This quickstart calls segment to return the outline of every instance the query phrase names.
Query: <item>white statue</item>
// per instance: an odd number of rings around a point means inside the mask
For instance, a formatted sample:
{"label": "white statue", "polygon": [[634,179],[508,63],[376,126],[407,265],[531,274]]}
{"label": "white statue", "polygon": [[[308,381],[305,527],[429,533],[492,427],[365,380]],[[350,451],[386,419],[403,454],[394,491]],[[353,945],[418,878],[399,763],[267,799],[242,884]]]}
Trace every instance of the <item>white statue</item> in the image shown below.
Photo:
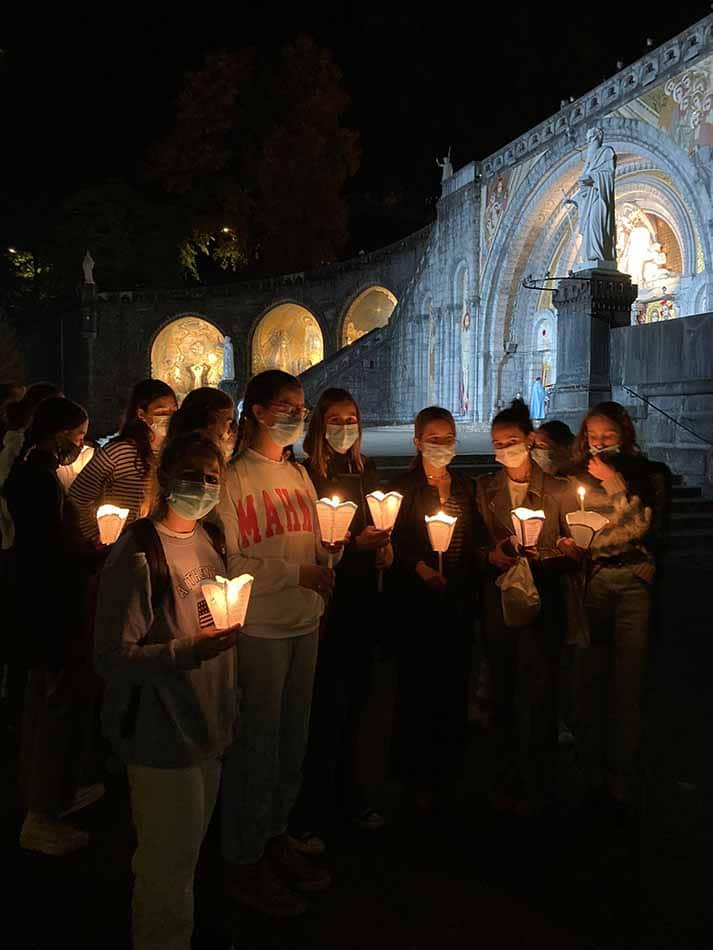
{"label": "white statue", "polygon": [[95,263],[88,249],[83,260],[82,265],[84,276],[84,283],[92,285],[95,283],[93,277],[93,271]]}
{"label": "white statue", "polygon": [[225,336],[223,342],[219,345],[223,351],[223,359],[222,380],[235,380],[234,355],[233,345],[229,336]]}
{"label": "white statue", "polygon": [[578,212],[578,229],[582,238],[581,257],[585,267],[595,267],[604,263],[616,264],[615,231],[614,182],[616,163],[616,155],[612,147],[603,145],[603,131],[598,127],[587,132],[587,144],[585,165],[579,180],[579,189],[574,198],[566,199],[565,203],[576,205]]}
{"label": "white statue", "polygon": [[441,184],[453,176],[453,169],[450,156],[451,156],[451,148],[449,147],[448,154],[441,159],[436,158],[436,165],[442,169],[442,173]]}

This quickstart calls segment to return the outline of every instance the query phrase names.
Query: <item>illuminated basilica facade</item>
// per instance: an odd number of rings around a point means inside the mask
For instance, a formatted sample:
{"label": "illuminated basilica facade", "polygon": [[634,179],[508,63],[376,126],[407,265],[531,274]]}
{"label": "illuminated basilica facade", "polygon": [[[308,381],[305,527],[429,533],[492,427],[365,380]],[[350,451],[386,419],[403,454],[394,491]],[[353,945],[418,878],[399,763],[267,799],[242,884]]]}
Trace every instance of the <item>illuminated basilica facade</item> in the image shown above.
{"label": "illuminated basilica facade", "polygon": [[[355,391],[369,423],[406,423],[427,403],[446,405],[461,423],[484,427],[496,409],[520,392],[526,399],[537,376],[550,392],[558,379],[558,314],[551,291],[576,268],[581,251],[575,212],[565,201],[576,192],[587,131],[597,126],[617,155],[615,186],[617,266],[638,288],[631,312],[627,352],[639,352],[639,364],[627,364],[627,379],[650,397],[665,397],[672,384],[683,400],[686,378],[713,378],[713,365],[686,365],[686,345],[669,354],[658,380],[649,379],[645,365],[662,358],[653,351],[694,325],[683,320],[680,330],[652,329],[713,311],[713,17],[708,16],[574,102],[562,102],[560,111],[492,155],[466,165],[444,180],[435,223],[393,246],[317,272],[219,288],[99,295],[94,362],[110,369],[113,354],[123,378],[136,378],[141,367],[171,384],[181,397],[197,385],[220,385],[239,395],[250,374],[274,366],[301,376],[312,400],[325,385],[343,385]],[[107,419],[117,391],[110,371],[106,391],[96,379],[94,397]],[[699,411],[681,402],[679,410],[713,414],[713,397],[699,387]],[[708,324],[695,352],[713,353]],[[129,329],[129,341],[116,335],[120,326]],[[653,437],[666,445],[666,434]]]}

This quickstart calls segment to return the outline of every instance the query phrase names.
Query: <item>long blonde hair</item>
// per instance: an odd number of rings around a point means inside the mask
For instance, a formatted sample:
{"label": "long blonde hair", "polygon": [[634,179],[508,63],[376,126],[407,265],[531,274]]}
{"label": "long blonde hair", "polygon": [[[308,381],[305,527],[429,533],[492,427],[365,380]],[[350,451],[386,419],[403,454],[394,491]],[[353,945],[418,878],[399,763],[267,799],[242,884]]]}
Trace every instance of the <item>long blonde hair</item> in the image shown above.
{"label": "long blonde hair", "polygon": [[359,437],[346,453],[350,458],[355,470],[361,473],[364,469],[364,461],[361,452],[362,424],[358,403],[347,390],[339,388],[329,388],[322,393],[311,417],[307,433],[303,443],[305,454],[309,457],[311,470],[321,478],[326,478],[328,465],[334,453],[326,438],[326,416],[331,407],[339,403],[349,402],[354,406],[359,430]]}

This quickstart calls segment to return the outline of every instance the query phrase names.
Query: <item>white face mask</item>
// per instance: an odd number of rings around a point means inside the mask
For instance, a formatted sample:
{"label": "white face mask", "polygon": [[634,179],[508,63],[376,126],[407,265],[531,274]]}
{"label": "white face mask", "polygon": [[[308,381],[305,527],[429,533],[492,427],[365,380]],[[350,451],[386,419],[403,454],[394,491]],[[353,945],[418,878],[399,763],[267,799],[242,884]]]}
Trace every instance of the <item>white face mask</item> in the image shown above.
{"label": "white face mask", "polygon": [[447,466],[456,455],[455,447],[455,443],[451,443],[443,445],[432,443],[421,443],[421,453],[424,459],[435,467],[440,468]]}
{"label": "white face mask", "polygon": [[154,438],[153,440],[155,444],[161,444],[166,438],[170,421],[170,416],[161,416],[154,418],[150,425]]}
{"label": "white face mask", "polygon": [[539,467],[545,472],[549,474],[554,474],[558,467],[557,451],[553,449],[549,448],[534,447],[531,452],[532,458]]}
{"label": "white face mask", "polygon": [[326,429],[326,439],[331,448],[336,452],[340,454],[345,454],[354,444],[359,436],[359,428],[358,424],[327,424]]}
{"label": "white face mask", "polygon": [[276,422],[272,425],[266,427],[272,439],[278,447],[283,448],[296,442],[300,439],[304,431],[304,420],[301,418],[294,418],[286,413],[275,413]]}
{"label": "white face mask", "polygon": [[495,455],[496,461],[507,468],[517,468],[523,465],[529,457],[529,449],[527,443],[517,443],[502,449],[496,450]]}
{"label": "white face mask", "polygon": [[620,444],[615,444],[610,446],[606,446],[599,448],[590,445],[590,455],[594,457],[601,455],[615,455],[620,453]]}

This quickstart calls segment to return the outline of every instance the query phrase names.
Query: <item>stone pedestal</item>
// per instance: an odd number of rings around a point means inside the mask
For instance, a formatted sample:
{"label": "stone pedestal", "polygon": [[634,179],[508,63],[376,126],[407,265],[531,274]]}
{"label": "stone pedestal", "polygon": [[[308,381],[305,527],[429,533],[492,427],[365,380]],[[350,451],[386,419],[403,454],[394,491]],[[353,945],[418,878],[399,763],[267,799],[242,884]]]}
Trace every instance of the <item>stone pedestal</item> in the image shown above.
{"label": "stone pedestal", "polygon": [[579,427],[583,416],[591,406],[611,398],[609,337],[611,328],[630,325],[631,306],[637,295],[637,289],[628,275],[612,270],[594,269],[578,272],[575,278],[562,281],[553,294],[553,302],[558,312],[557,351],[557,381],[550,400],[548,418],[556,418],[566,422],[575,432]]}

